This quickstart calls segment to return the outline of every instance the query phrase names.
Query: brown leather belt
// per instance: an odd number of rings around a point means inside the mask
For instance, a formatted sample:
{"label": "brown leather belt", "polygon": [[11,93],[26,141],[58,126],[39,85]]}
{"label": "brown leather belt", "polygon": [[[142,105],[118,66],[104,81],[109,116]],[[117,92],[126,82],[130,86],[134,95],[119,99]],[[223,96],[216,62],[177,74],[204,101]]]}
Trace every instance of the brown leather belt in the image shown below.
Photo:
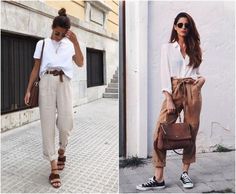
{"label": "brown leather belt", "polygon": [[48,70],[47,69],[46,74],[53,74],[54,76],[58,76],[59,74],[60,78],[60,81],[63,82],[63,76],[61,76],[65,73],[61,70],[59,72],[58,70],[54,70],[50,71]]}

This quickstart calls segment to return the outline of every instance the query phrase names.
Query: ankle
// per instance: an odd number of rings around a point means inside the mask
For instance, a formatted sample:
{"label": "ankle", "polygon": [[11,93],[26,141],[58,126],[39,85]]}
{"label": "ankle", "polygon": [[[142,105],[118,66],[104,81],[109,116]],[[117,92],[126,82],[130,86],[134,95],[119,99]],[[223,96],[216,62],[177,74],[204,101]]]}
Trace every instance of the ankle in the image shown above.
{"label": "ankle", "polygon": [[52,168],[51,169],[51,173],[56,174],[58,173],[58,169]]}
{"label": "ankle", "polygon": [[164,181],[163,177],[162,179],[156,179],[157,182],[160,183]]}
{"label": "ankle", "polygon": [[58,161],[54,160],[52,161],[51,162],[51,171],[56,171],[57,169],[57,162]]}
{"label": "ankle", "polygon": [[163,177],[158,177],[158,179],[155,175],[154,178],[158,183],[159,181],[159,183],[164,181]]}
{"label": "ankle", "polygon": [[162,182],[164,179],[163,175],[164,177],[164,168],[162,167],[159,167],[155,168],[155,174],[154,172],[157,183],[158,182]]}
{"label": "ankle", "polygon": [[65,152],[65,150],[60,148],[58,151],[59,156],[63,157]]}
{"label": "ankle", "polygon": [[57,166],[51,166],[51,173],[54,174],[58,174],[58,170]]}

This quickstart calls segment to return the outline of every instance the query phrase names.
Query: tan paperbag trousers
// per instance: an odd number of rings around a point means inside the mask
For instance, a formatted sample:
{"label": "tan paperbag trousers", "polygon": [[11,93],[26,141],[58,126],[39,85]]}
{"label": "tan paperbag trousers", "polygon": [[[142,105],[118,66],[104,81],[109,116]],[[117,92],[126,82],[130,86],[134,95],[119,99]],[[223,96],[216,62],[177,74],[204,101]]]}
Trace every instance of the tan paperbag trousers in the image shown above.
{"label": "tan paperbag trousers", "polygon": [[[201,90],[201,86],[198,84],[193,85],[194,80],[191,78],[186,78],[182,79],[172,79],[172,98],[178,112],[184,111],[184,121],[190,124],[193,130],[194,142],[193,146],[183,150],[183,160],[182,158],[183,163],[188,164],[195,162],[196,148],[196,137],[198,132],[200,117],[201,107],[202,103]],[[167,112],[167,107],[166,100],[164,100],[156,126],[154,133],[154,141],[157,137],[159,128],[161,123],[166,121],[175,123],[178,117],[178,113],[177,112],[169,114]],[[153,155],[152,159],[154,167],[166,167],[166,151],[160,150],[155,151],[153,147]]]}
{"label": "tan paperbag trousers", "polygon": [[63,82],[60,82],[59,76],[55,76],[51,74],[44,74],[41,78],[39,85],[39,104],[40,116],[42,132],[43,154],[44,158],[50,161],[57,159],[58,155],[55,146],[55,124],[59,131],[59,147],[65,150],[68,143],[68,138],[73,127],[73,120],[72,97],[72,88],[70,79],[67,76],[63,75]]}

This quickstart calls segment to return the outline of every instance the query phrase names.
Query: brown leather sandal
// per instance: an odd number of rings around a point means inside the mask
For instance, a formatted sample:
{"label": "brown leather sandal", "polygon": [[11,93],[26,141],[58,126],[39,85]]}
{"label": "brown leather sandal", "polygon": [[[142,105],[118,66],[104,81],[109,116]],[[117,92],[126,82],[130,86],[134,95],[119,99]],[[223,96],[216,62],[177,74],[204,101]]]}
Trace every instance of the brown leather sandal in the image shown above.
{"label": "brown leather sandal", "polygon": [[57,163],[58,167],[58,170],[63,170],[65,166],[66,158],[66,156],[61,157],[59,156],[64,154],[64,151],[59,149],[58,152],[59,155],[58,160],[59,163]]}
{"label": "brown leather sandal", "polygon": [[[50,171],[52,171],[49,177],[49,181],[51,185],[55,188],[59,188],[61,185],[60,177],[59,174],[56,174],[52,172],[59,169],[53,169]],[[54,185],[57,184],[60,183],[60,185]],[[58,180],[55,179],[59,179],[60,180]],[[55,181],[53,180],[57,180],[56,181]]]}

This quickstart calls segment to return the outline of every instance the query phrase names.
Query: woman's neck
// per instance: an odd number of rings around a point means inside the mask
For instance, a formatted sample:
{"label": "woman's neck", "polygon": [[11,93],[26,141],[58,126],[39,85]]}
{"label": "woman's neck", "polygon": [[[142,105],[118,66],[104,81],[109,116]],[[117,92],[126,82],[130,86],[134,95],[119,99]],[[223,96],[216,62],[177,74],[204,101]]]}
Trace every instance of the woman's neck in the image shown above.
{"label": "woman's neck", "polygon": [[185,46],[185,42],[184,37],[180,36],[178,38],[178,43],[181,47],[184,46]]}

